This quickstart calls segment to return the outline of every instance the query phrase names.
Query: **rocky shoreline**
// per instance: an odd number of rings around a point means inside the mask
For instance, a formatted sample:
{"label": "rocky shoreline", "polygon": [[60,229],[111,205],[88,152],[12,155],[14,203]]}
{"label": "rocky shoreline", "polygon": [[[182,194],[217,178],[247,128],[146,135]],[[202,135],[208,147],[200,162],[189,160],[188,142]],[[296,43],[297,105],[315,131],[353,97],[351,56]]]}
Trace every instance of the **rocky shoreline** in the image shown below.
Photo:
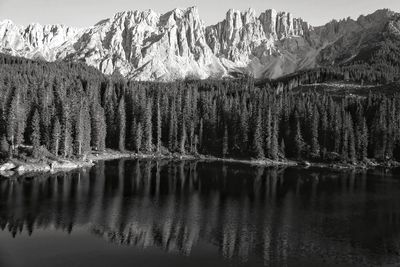
{"label": "rocky shoreline", "polygon": [[90,161],[68,160],[56,160],[44,162],[34,162],[36,163],[29,162],[25,162],[18,160],[12,159],[0,165],[0,176],[9,178],[22,176],[31,173],[54,173],[58,172],[74,170],[79,168],[90,167],[94,165],[94,163]]}
{"label": "rocky shoreline", "polygon": [[305,168],[311,167],[337,169],[367,169],[379,167],[391,168],[400,167],[400,162],[388,162],[382,163],[370,162],[366,162],[354,164],[344,163],[332,163],[314,162],[290,160],[286,159],[282,160],[278,160],[262,159],[264,160],[252,159],[218,158],[218,157],[203,155],[190,155],[170,154],[166,155],[158,154],[140,154],[132,152],[121,152],[112,150],[108,150],[103,152],[93,152],[82,159],[55,159],[38,162],[31,162],[15,159],[11,159],[0,164],[0,177],[10,178],[24,176],[28,174],[41,173],[53,173],[69,171],[81,168],[90,167],[94,166],[96,161],[105,161],[123,158],[140,159],[155,159],[178,160],[195,160],[203,162],[222,162],[248,164],[256,166],[272,167],[275,166],[282,167],[297,166]]}
{"label": "rocky shoreline", "polygon": [[[131,152],[122,152],[111,150],[100,152],[93,152],[81,159],[48,158],[40,161],[33,158],[30,158],[23,160],[16,158],[9,159],[4,162],[0,163],[0,177],[12,178],[16,177],[25,176],[28,174],[53,173],[69,171],[81,168],[90,167],[94,166],[96,161],[103,161],[124,158],[165,158],[172,159],[172,157],[164,156],[139,154]],[[194,159],[194,157],[189,156],[185,156],[180,159]]]}

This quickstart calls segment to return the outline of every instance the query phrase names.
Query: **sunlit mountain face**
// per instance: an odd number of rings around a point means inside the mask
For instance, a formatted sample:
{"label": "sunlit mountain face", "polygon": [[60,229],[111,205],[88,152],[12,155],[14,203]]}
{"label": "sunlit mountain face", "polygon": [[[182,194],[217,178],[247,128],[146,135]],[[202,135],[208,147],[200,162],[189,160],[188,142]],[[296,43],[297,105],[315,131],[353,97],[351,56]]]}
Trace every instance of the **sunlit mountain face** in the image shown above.
{"label": "sunlit mountain face", "polygon": [[[145,262],[147,266],[156,266],[163,260],[167,266],[184,265],[186,260],[199,265],[205,264],[208,259],[219,266],[268,266],[272,265],[315,266],[326,263],[361,267],[366,261],[378,265],[399,261],[400,238],[399,191],[398,170],[386,171],[333,171],[324,169],[276,168],[253,167],[249,165],[196,162],[174,162],[142,160],[118,160],[99,164],[92,168],[70,173],[0,180],[0,262],[8,266],[22,266],[31,260],[32,266],[43,264],[57,255],[54,267],[74,263],[74,255],[79,255],[79,262],[101,266],[120,260],[122,266],[138,262]],[[30,250],[24,259],[15,255]]]}
{"label": "sunlit mountain face", "polygon": [[258,14],[252,9],[241,11],[230,9],[222,20],[214,25],[205,25],[196,7],[184,9],[175,9],[164,14],[159,14],[151,10],[120,12],[88,28],[78,29],[61,25],[47,25],[31,24],[25,27],[16,25],[10,20],[0,21],[0,52],[35,59],[51,61],[62,60],[84,62],[99,69],[106,74],[120,73],[129,79],[147,81],[170,81],[188,78],[196,79],[232,77],[239,73],[253,75],[256,79],[276,78],[300,71],[318,67],[339,66],[349,64],[372,64],[377,62],[391,65],[391,61],[398,59],[400,54],[398,50],[400,31],[399,14],[386,9],[379,10],[366,16],[361,16],[356,20],[350,19],[334,20],[322,26],[315,27],[287,12],[280,12],[270,9]]}

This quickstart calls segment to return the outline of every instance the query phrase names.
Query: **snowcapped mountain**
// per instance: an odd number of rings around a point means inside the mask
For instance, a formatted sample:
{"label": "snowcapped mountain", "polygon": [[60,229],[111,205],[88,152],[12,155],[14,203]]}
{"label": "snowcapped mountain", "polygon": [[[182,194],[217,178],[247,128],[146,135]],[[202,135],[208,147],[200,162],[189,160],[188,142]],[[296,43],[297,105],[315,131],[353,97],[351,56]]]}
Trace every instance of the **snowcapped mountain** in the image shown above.
{"label": "snowcapped mountain", "polygon": [[258,15],[251,9],[244,11],[229,10],[224,20],[214,25],[206,26],[200,18],[197,8],[192,7],[184,10],[175,9],[165,14],[158,14],[153,11],[130,11],[117,13],[111,18],[101,21],[92,27],[83,29],[77,29],[60,25],[46,25],[32,24],[24,27],[13,24],[10,20],[0,21],[0,52],[34,59],[39,58],[49,61],[62,60],[82,61],[108,74],[118,71],[128,78],[138,80],[170,80],[186,78],[228,77],[236,73],[251,73],[257,78],[274,78],[300,70],[323,65],[329,65],[354,59],[367,47],[382,41],[388,35],[400,35],[399,15],[389,10],[379,10],[369,16],[361,16],[356,20],[349,19],[331,22],[323,26],[313,27],[301,19],[293,17],[290,13],[268,10]]}

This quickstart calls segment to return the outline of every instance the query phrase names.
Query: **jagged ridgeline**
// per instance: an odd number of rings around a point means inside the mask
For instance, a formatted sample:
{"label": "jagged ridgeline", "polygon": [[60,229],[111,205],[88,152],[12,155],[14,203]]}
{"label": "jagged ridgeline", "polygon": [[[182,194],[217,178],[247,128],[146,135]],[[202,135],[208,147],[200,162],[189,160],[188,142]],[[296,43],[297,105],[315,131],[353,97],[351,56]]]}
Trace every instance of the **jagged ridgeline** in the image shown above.
{"label": "jagged ridgeline", "polygon": [[251,9],[245,11],[229,10],[221,21],[214,25],[205,25],[196,7],[184,9],[175,9],[164,14],[159,14],[151,10],[120,12],[109,18],[101,21],[91,27],[79,29],[61,25],[47,25],[31,24],[27,26],[19,26],[8,20],[0,21],[0,52],[33,59],[44,59],[48,61],[62,60],[85,63],[98,69],[107,75],[117,71],[128,79],[146,81],[170,81],[192,77],[199,79],[233,77],[237,74],[250,74],[257,79],[274,79],[294,73],[318,67],[336,67],[351,66],[369,80],[392,80],[399,77],[400,41],[400,14],[384,9],[354,20],[349,18],[338,21],[334,20],[322,26],[315,27],[287,12],[278,12],[270,8],[258,14]]}
{"label": "jagged ridgeline", "polygon": [[186,80],[167,83],[128,81],[117,75],[107,77],[94,68],[83,64],[59,62],[50,63],[0,55],[0,127],[1,150],[5,153],[16,153],[17,145],[26,144],[36,147],[44,146],[55,155],[66,157],[82,155],[93,149],[100,150],[107,148],[136,151],[143,153],[160,153],[203,154],[226,157],[249,158],[291,158],[324,160],[363,161],[370,157],[379,160],[400,160],[400,98],[398,94],[365,93],[361,95],[334,96],[328,92],[300,91],[284,89],[277,91],[274,82],[255,84],[253,78],[244,77],[240,79],[216,80]]}

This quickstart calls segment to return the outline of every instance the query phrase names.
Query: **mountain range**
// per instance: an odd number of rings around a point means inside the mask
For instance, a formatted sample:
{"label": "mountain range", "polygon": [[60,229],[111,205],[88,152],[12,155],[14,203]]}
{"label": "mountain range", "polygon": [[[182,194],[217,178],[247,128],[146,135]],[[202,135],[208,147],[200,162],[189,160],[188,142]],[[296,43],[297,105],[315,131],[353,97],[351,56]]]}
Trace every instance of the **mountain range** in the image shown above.
{"label": "mountain range", "polygon": [[145,81],[168,81],[189,78],[199,79],[232,77],[241,74],[249,74],[258,79],[267,78],[276,78],[299,71],[324,66],[335,66],[363,61],[368,62],[372,56],[377,54],[388,41],[400,37],[400,14],[386,9],[379,10],[369,15],[361,16],[356,20],[349,18],[338,21],[334,20],[322,26],[314,27],[305,21],[286,12],[280,12],[270,9],[258,15],[252,8],[245,11],[229,10],[222,21],[214,25],[206,26],[201,19],[196,6],[185,9],[175,9],[164,14],[159,14],[151,10],[119,12],[111,18],[103,20],[91,27],[79,29],[62,25],[41,25],[36,23],[21,27],[8,20],[0,21],[0,52],[16,56],[49,61],[79,61],[95,67],[107,74],[119,73],[129,79]]}

